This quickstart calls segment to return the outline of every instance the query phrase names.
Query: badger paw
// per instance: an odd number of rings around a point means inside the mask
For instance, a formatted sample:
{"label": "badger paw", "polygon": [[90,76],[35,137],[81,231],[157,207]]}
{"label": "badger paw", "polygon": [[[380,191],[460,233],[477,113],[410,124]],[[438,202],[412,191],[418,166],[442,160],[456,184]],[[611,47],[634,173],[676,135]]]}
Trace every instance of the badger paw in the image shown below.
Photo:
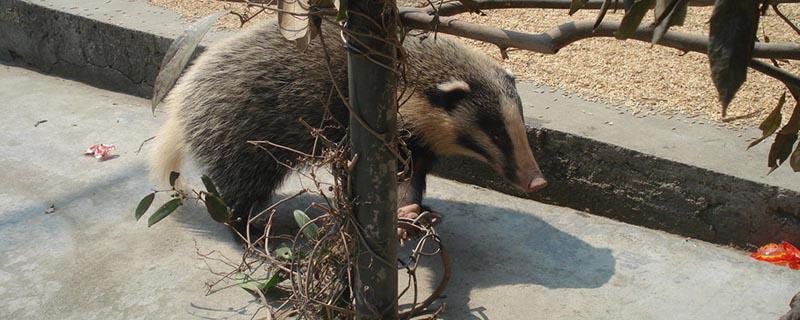
{"label": "badger paw", "polygon": [[[441,222],[442,218],[441,214],[431,211],[430,208],[424,207],[418,204],[412,204],[397,208],[397,214],[398,220],[404,220],[424,227],[433,226]],[[406,241],[411,240],[419,236],[420,236],[420,229],[414,227],[407,224],[399,224],[397,229],[398,235],[401,245]]]}

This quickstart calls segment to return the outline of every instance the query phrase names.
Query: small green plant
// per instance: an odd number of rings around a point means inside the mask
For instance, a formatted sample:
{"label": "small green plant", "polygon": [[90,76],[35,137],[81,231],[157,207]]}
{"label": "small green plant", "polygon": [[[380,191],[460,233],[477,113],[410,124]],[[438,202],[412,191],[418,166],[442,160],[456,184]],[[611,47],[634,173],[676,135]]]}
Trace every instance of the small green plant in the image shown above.
{"label": "small green plant", "polygon": [[[267,295],[284,293],[287,291],[278,289],[279,284],[290,279],[290,275],[285,269],[280,267],[283,264],[290,265],[300,260],[313,254],[310,251],[314,249],[303,245],[295,245],[293,249],[286,244],[280,244],[276,249],[272,250],[272,256],[277,260],[264,277],[259,278],[255,278],[253,273],[248,274],[244,272],[237,273],[234,277],[240,287],[257,297],[262,297],[266,298]],[[295,240],[299,243],[303,243],[302,240],[309,241],[318,239],[321,229],[316,223],[312,221],[304,211],[300,210],[294,210],[293,214],[297,225],[300,229]],[[300,235],[304,235],[307,239],[298,239]]]}
{"label": "small green plant", "polygon": [[154,201],[156,194],[162,192],[167,192],[172,199],[166,202],[153,213],[148,219],[148,227],[151,227],[174,212],[188,200],[196,200],[204,203],[207,210],[210,215],[215,221],[226,224],[230,222],[233,216],[233,212],[219,195],[216,188],[210,178],[204,175],[202,179],[207,191],[193,191],[188,192],[175,187],[180,174],[177,172],[171,172],[169,181],[171,189],[165,190],[156,190],[144,197],[137,206],[134,214],[137,221],[148,211]]}
{"label": "small green plant", "polygon": [[270,289],[276,288],[278,284],[288,279],[285,273],[279,271],[272,274],[272,276],[265,279],[254,279],[249,275],[245,273],[238,273],[235,279],[239,282],[239,286],[243,289],[256,296],[265,295],[270,293]]}
{"label": "small green plant", "polygon": [[[152,205],[157,193],[169,193],[170,200],[162,205],[152,213],[148,219],[148,227],[152,226],[165,218],[175,211],[187,201],[196,200],[204,203],[208,213],[217,222],[227,224],[231,221],[233,214],[232,210],[221,197],[210,177],[203,175],[201,179],[207,191],[186,191],[176,187],[180,173],[172,171],[169,179],[170,189],[164,190],[155,190],[141,199],[135,210],[134,216],[137,221],[145,215]],[[270,268],[265,277],[256,277],[254,272],[248,273],[241,269],[251,269],[249,268],[237,268],[237,272],[230,277],[242,288],[257,297],[266,299],[266,295],[276,293],[272,290],[290,277],[285,267],[281,268],[278,264],[288,264],[297,263],[296,258],[301,259],[310,255],[309,248],[302,245],[290,247],[286,244],[280,244],[272,253],[276,266]],[[318,239],[321,232],[320,228],[303,210],[294,210],[293,215],[299,229],[298,236],[305,235],[306,239],[295,239],[294,243]],[[251,244],[250,249],[256,248]],[[284,292],[286,290],[276,290]]]}

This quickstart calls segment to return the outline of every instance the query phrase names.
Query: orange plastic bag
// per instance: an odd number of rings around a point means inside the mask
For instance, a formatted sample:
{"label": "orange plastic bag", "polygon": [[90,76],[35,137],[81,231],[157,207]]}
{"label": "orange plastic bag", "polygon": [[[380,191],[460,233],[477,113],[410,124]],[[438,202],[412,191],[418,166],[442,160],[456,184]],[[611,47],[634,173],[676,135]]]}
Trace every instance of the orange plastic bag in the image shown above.
{"label": "orange plastic bag", "polygon": [[758,260],[769,262],[776,265],[787,266],[792,269],[800,270],[800,249],[788,242],[784,241],[780,244],[771,243],[761,247],[750,256]]}

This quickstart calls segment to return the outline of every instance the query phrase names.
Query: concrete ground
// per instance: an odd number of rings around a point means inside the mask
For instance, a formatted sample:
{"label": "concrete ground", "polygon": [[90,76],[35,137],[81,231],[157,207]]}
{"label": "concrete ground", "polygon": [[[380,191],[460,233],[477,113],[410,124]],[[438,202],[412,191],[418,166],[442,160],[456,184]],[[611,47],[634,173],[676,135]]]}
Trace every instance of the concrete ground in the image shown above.
{"label": "concrete ground", "polygon": [[[0,319],[249,319],[258,307],[257,301],[237,287],[206,296],[205,282],[217,279],[208,268],[222,272],[221,265],[201,259],[196,252],[216,250],[233,259],[240,253],[228,232],[196,207],[182,210],[152,228],[134,220],[132,211],[139,199],[153,187],[146,179],[145,156],[148,146],[136,155],[140,143],[154,134],[163,117],[152,117],[146,100],[114,93],[0,64],[0,180],[0,268]],[[444,299],[447,319],[775,319],[788,309],[788,301],[800,287],[800,272],[751,260],[746,253],[529,200],[515,198],[485,189],[436,178],[429,183],[428,203],[446,216],[439,230],[454,262],[454,273]],[[116,143],[119,157],[102,163],[80,154],[93,143]],[[423,285],[434,276],[431,268],[422,274]]]}

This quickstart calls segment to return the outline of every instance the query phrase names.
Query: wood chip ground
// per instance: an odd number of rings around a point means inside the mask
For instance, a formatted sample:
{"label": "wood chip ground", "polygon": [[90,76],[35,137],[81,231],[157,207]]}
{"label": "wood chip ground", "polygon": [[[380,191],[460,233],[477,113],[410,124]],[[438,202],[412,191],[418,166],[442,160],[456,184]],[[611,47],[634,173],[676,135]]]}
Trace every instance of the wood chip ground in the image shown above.
{"label": "wood chip ground", "polygon": [[[520,50],[509,51],[509,59],[501,61],[521,79],[564,90],[588,100],[602,102],[621,107],[627,112],[641,117],[657,114],[669,117],[675,116],[697,124],[709,123],[729,127],[756,127],[776,105],[779,98],[784,91],[784,86],[778,81],[751,70],[748,74],[748,79],[730,106],[729,116],[757,113],[753,116],[730,123],[721,122],[720,106],[709,73],[707,56],[697,53],[686,53],[633,40],[622,41],[611,38],[592,38],[573,43],[552,56]],[[485,15],[463,14],[457,17],[466,21],[523,32],[541,33],[567,22],[587,19],[594,20],[598,10],[583,10],[570,17],[566,10],[546,9],[505,9],[485,11]],[[175,10],[191,18],[203,17],[217,10],[225,9],[240,13],[249,11],[244,5],[227,3],[214,0],[149,0],[154,4]],[[762,20],[759,38],[763,40],[766,34],[772,42],[799,42],[800,37],[770,10]],[[671,30],[707,34],[711,7],[690,7],[685,25]],[[499,49],[491,44],[468,40],[466,42],[501,60]],[[784,4],[779,7],[791,20],[800,22],[800,5]],[[237,16],[230,15],[223,18],[219,25],[224,28],[240,28]],[[781,66],[796,74],[800,69],[796,62],[783,62]],[[788,118],[795,102],[790,97],[784,108],[784,123]],[[624,13],[620,10],[615,13],[609,12],[605,19],[620,21]],[[414,6],[415,2],[401,0],[401,5]],[[257,20],[266,19],[275,13],[264,13]],[[653,17],[649,14],[644,23],[652,21]]]}

